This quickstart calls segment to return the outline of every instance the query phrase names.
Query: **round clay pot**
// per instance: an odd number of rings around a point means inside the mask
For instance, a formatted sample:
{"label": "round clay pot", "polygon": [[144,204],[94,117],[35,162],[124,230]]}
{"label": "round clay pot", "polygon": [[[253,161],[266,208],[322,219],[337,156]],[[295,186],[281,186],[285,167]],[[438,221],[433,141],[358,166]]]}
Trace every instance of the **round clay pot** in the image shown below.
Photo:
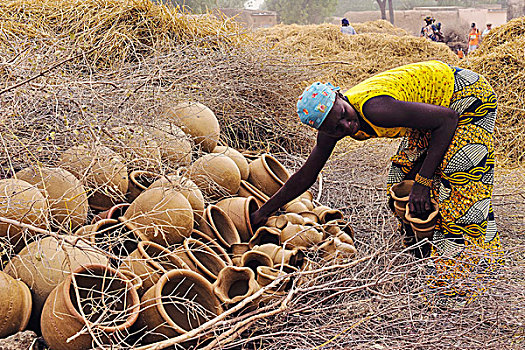
{"label": "round clay pot", "polygon": [[249,267],[243,267],[227,266],[219,272],[217,279],[213,285],[215,294],[219,299],[223,303],[228,307],[244,300],[259,290],[259,286],[256,281],[254,272]]}
{"label": "round clay pot", "polygon": [[184,252],[196,268],[196,271],[211,281],[215,281],[220,270],[227,266],[226,262],[204,243],[192,238],[187,238],[184,242]]}
{"label": "round clay pot", "polygon": [[130,204],[134,200],[153,183],[162,175],[153,172],[141,170],[133,170],[129,175],[129,183],[127,196],[127,200]]}
{"label": "round clay pot", "polygon": [[260,207],[269,200],[269,197],[250,183],[244,180],[241,180],[239,189],[238,194],[241,197],[248,197],[253,196],[255,199],[259,207]]}
{"label": "round clay pot", "polygon": [[276,225],[276,228],[283,229],[288,225],[303,225],[305,222],[305,218],[302,216],[296,213],[286,213],[288,214],[284,214],[277,217],[275,225]]}
{"label": "round clay pot", "polygon": [[192,208],[194,216],[194,221],[197,222],[202,219],[205,207],[205,201],[202,192],[194,182],[178,174],[172,174],[170,175],[163,176],[156,180],[149,188],[158,188],[158,187],[175,189],[183,195],[189,202]]}
{"label": "round clay pot", "polygon": [[300,249],[295,249],[291,250],[287,249],[284,249],[280,246],[273,244],[264,244],[260,246],[254,246],[252,250],[263,252],[270,256],[274,264],[274,265],[281,264],[286,264],[299,267],[302,266],[305,257],[304,252]]}
{"label": "round clay pot", "polygon": [[322,225],[323,228],[328,235],[335,236],[339,236],[342,232],[350,236],[352,240],[354,239],[355,235],[355,233],[351,226],[349,222],[345,220],[332,220]]}
{"label": "round clay pot", "polygon": [[249,243],[238,243],[232,245],[232,264],[235,266],[242,266],[242,255],[248,251],[250,250]]}
{"label": "round clay pot", "polygon": [[236,197],[224,199],[215,204],[225,212],[232,221],[237,229],[242,242],[248,242],[254,234],[251,223],[250,215],[259,209],[256,199],[252,196],[247,197]]}
{"label": "round clay pot", "polygon": [[137,249],[131,253],[128,257],[124,258],[120,266],[120,269],[129,271],[140,277],[142,281],[142,287],[139,291],[139,294],[141,294],[154,285],[164,273],[174,269],[189,269],[188,265],[180,258],[167,249],[153,242],[148,242],[140,241],[138,245]]}
{"label": "round clay pot", "polygon": [[[80,236],[86,238],[95,246],[106,252],[114,254],[117,257],[130,255],[129,254],[137,249],[138,242],[141,240],[147,240],[147,238],[140,233],[131,223],[125,222],[125,218],[119,216],[119,220],[111,219],[105,219],[97,221],[95,224],[83,226],[75,232],[75,236]],[[113,258],[110,260],[112,264],[118,265],[118,261]]]}
{"label": "round clay pot", "polygon": [[268,196],[270,197],[278,191],[290,177],[288,170],[276,159],[268,154],[265,154],[256,160],[250,163],[249,169],[250,172],[248,181]]}
{"label": "round clay pot", "polygon": [[326,206],[318,206],[313,209],[313,211],[319,218],[319,222],[323,224],[333,220],[342,220],[344,216],[342,212],[338,210],[330,208]]}
{"label": "round clay pot", "polygon": [[308,207],[301,201],[293,201],[285,206],[284,209],[289,213],[297,213],[308,212]]}
{"label": "round clay pot", "polygon": [[312,211],[314,207],[314,205],[312,201],[308,199],[304,198],[300,198],[301,203],[302,203],[307,207],[308,211]]}
{"label": "round clay pot", "polygon": [[170,123],[156,121],[156,125],[147,127],[147,131],[158,145],[160,152],[161,159],[172,167],[186,166],[191,163],[192,155],[192,143],[189,137],[177,126]]}
{"label": "round clay pot", "polygon": [[431,200],[433,207],[432,211],[427,218],[419,218],[412,215],[407,208],[405,218],[410,224],[414,232],[415,236],[419,239],[428,238],[432,238],[434,230],[435,225],[438,218],[439,210],[439,205],[435,200]]}
{"label": "round clay pot", "polygon": [[212,284],[196,272],[185,270],[171,270],[161,277],[159,281],[144,294],[141,300],[142,307],[137,325],[145,330],[145,335],[142,340],[146,344],[152,343],[181,335],[200,326],[223,312],[221,305],[214,293]]}
{"label": "round clay pot", "polygon": [[134,225],[147,240],[152,241],[164,246],[169,246],[181,242],[190,235],[193,228],[193,215],[192,208],[188,200],[179,192],[173,189],[167,189],[159,187],[148,189],[139,195],[133,202],[126,211],[123,217]]}
{"label": "round clay pot", "polygon": [[[48,209],[47,200],[39,189],[35,186],[25,181],[12,178],[0,180],[0,216],[9,219],[32,225],[41,228],[45,228],[47,219]],[[0,238],[6,237],[14,247],[15,251],[19,251],[24,246],[25,242],[22,236],[23,229],[18,226],[0,222]],[[31,234],[31,230],[26,232]]]}
{"label": "round clay pot", "polygon": [[88,213],[88,202],[87,193],[81,182],[71,173],[65,169],[57,168],[49,168],[43,167],[37,169],[27,168],[23,169],[15,174],[15,177],[36,186],[47,193],[47,199],[51,218],[56,227],[66,232],[72,232],[86,222]]}
{"label": "round clay pot", "polygon": [[405,217],[406,213],[406,205],[408,204],[409,198],[412,188],[414,184],[414,180],[404,180],[399,183],[392,185],[389,190],[389,194],[394,202],[394,207],[396,215],[400,218],[403,222],[408,223]]}
{"label": "round clay pot", "polygon": [[180,103],[173,107],[169,108],[165,111],[164,116],[171,120],[183,130],[186,134],[191,135],[196,145],[200,145],[204,152],[212,152],[216,147],[220,137],[220,129],[218,121],[214,113],[207,107],[201,103],[188,101]]}
{"label": "round clay pot", "polygon": [[0,313],[2,320],[0,324],[0,338],[4,338],[21,331],[25,330],[28,324],[32,310],[32,300],[30,290],[24,282],[15,279],[0,270]]}
{"label": "round clay pot", "polygon": [[[48,346],[54,350],[91,349],[93,340],[90,334],[85,332],[68,342],[66,341],[86,327],[85,321],[79,310],[79,303],[93,332],[100,335],[99,340],[104,343],[109,343],[109,339],[113,334],[127,332],[137,319],[140,307],[139,297],[132,283],[121,273],[110,267],[99,265],[88,265],[80,267],[73,271],[77,288],[75,288],[71,274],[54,289],[48,298],[44,306],[41,319],[42,334]],[[81,298],[77,300],[76,290]]]}
{"label": "round clay pot", "polygon": [[310,211],[303,211],[305,212],[300,212],[299,215],[301,215],[305,220],[305,222],[309,221],[316,224],[319,223],[319,217],[314,212]]}
{"label": "round clay pot", "polygon": [[[311,204],[313,201],[313,195],[311,191],[308,190],[299,196],[300,197],[302,201],[303,199],[309,201]],[[311,210],[314,208],[312,206],[312,209],[308,209]]]}
{"label": "round clay pot", "polygon": [[244,156],[238,151],[232,148],[225,146],[217,146],[212,153],[218,153],[223,154],[227,156],[233,160],[239,169],[241,176],[241,180],[248,180],[249,172],[249,166],[248,162]]}
{"label": "round clay pot", "polygon": [[339,237],[330,237],[321,244],[318,249],[320,255],[324,260],[329,261],[334,260],[339,261],[342,259],[346,259],[354,257],[356,255],[357,251],[353,245],[347,242],[343,242]]}
{"label": "round clay pot", "polygon": [[[82,266],[93,264],[108,264],[108,259],[102,254],[97,252],[85,242],[77,241],[75,236],[67,235],[63,235],[64,240],[58,240],[53,237],[46,237],[33,242],[29,244],[25,247],[9,262],[4,271],[13,277],[21,280],[30,288],[32,296],[32,314],[30,324],[31,329],[38,331],[40,326],[40,317],[44,303],[49,295],[55,287],[69,276],[70,271]],[[76,242],[75,247],[65,241]]]}
{"label": "round clay pot", "polygon": [[250,250],[243,254],[241,258],[241,266],[246,267],[250,267],[248,268],[252,269],[256,274],[258,266],[266,266],[273,267],[273,260],[265,253],[257,251]]}
{"label": "round clay pot", "polygon": [[[194,229],[191,234],[190,237],[201,242],[205,244],[217,254],[228,266],[233,264],[232,260],[229,256],[225,249],[215,240],[209,236],[198,230]],[[232,247],[237,244],[237,243],[233,244],[232,243]]]}
{"label": "round clay pot", "polygon": [[274,291],[281,292],[290,290],[289,289],[293,286],[293,282],[290,276],[284,277],[288,274],[299,271],[294,268],[287,265],[279,265],[279,268],[275,267],[271,268],[267,266],[259,266],[257,269],[257,281],[260,286],[266,286],[273,282],[276,279],[282,276],[281,282],[270,290]]}
{"label": "round clay pot", "polygon": [[125,197],[128,187],[128,172],[123,158],[115,152],[104,146],[94,146],[90,148],[85,145],[71,147],[61,155],[60,162],[61,167],[69,171],[84,183],[83,184],[94,191],[88,197],[89,204],[93,209],[100,210],[106,210],[117,204],[125,201]]}
{"label": "round clay pot", "polygon": [[210,205],[205,209],[204,218],[199,224],[200,231],[215,239],[225,248],[229,251],[231,251],[231,245],[235,243],[242,243],[236,227],[225,211],[224,211],[219,207],[214,205]]}
{"label": "round clay pot", "polygon": [[160,169],[162,165],[161,154],[164,145],[159,144],[154,136],[142,127],[132,126],[120,126],[111,128],[110,133],[113,138],[107,137],[107,142],[111,144],[112,149],[123,157],[130,170],[147,170],[154,171]]}
{"label": "round clay pot", "polygon": [[249,242],[249,246],[253,248],[253,247],[257,245],[261,245],[269,243],[276,244],[276,245],[280,244],[280,238],[281,232],[279,229],[270,227],[263,227],[265,226],[259,228]]}
{"label": "round clay pot", "polygon": [[105,211],[103,211],[99,213],[94,216],[90,224],[94,224],[99,221],[105,219],[112,219],[116,220],[123,215],[127,209],[130,205],[129,203],[121,203],[116,205]]}
{"label": "round clay pot", "polygon": [[[264,226],[269,227],[277,227],[276,225],[278,216],[270,216],[266,222]],[[282,226],[281,228],[278,229],[282,229]]]}
{"label": "round clay pot", "polygon": [[216,200],[227,196],[231,196],[237,193],[239,189],[241,180],[239,170],[234,162],[227,156],[220,154],[207,154],[196,160],[191,166],[189,170],[189,175],[192,181],[197,185],[204,195]]}
{"label": "round clay pot", "polygon": [[301,225],[297,225],[289,224],[281,232],[281,240],[287,249],[300,248],[307,248],[321,242],[323,238],[323,234],[314,228]]}

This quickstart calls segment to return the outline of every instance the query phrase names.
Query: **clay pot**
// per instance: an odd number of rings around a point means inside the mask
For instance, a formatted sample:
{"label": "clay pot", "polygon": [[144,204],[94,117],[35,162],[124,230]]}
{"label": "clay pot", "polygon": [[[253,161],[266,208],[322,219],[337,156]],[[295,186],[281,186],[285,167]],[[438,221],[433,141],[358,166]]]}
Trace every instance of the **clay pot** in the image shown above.
{"label": "clay pot", "polygon": [[320,255],[325,261],[335,260],[339,262],[343,259],[353,258],[356,255],[357,251],[353,245],[348,242],[341,241],[340,237],[330,237],[320,245],[318,249]]}
{"label": "clay pot", "polygon": [[315,224],[319,223],[319,217],[314,212],[310,211],[303,211],[305,212],[300,212],[299,215],[300,215],[304,218],[305,222],[311,222]]}
{"label": "clay pot", "polygon": [[307,207],[308,211],[312,211],[314,207],[314,205],[312,201],[308,199],[304,198],[300,198],[301,203],[302,203]]}
{"label": "clay pot", "polygon": [[171,270],[161,277],[159,281],[144,294],[141,300],[142,307],[137,325],[145,330],[145,335],[142,340],[145,344],[149,344],[186,333],[200,326],[223,312],[221,305],[214,293],[212,284],[196,272],[185,270]]}
{"label": "clay pot", "polygon": [[197,185],[204,195],[214,199],[218,199],[236,194],[239,190],[241,179],[239,169],[233,160],[222,154],[207,154],[196,160],[191,166],[189,170],[189,178]]}
{"label": "clay pot", "polygon": [[265,253],[251,250],[243,254],[241,260],[241,265],[244,267],[248,267],[256,273],[258,266],[266,266],[273,267],[273,260]]}
{"label": "clay pot", "polygon": [[305,222],[305,218],[302,216],[296,213],[289,213],[278,216],[275,223],[276,228],[283,229],[288,225],[303,225]]}
{"label": "clay pot", "polygon": [[265,225],[267,227],[277,227],[276,225],[278,216],[270,216],[266,222]]}
{"label": "clay pot", "polygon": [[199,230],[214,239],[225,248],[229,251],[231,250],[231,245],[235,243],[242,243],[235,225],[225,212],[219,207],[214,205],[210,205],[205,209],[204,218],[199,224]]}
{"label": "clay pot", "polygon": [[248,197],[253,196],[255,199],[259,207],[260,207],[269,200],[269,197],[250,183],[246,181],[242,180],[241,180],[239,189],[238,194],[241,197]]}
{"label": "clay pot", "polygon": [[242,266],[242,262],[241,262],[243,254],[250,250],[250,248],[249,243],[235,243],[237,244],[232,244],[232,261],[233,265],[238,266]]}
{"label": "clay pot", "polygon": [[227,266],[227,263],[203,242],[188,237],[184,242],[183,246],[184,248],[183,255],[178,251],[174,252],[180,257],[189,265],[192,270],[199,273],[211,281],[215,281],[220,270]]}
{"label": "clay pot", "polygon": [[26,168],[16,173],[15,177],[36,186],[47,193],[47,199],[51,218],[56,227],[61,229],[66,232],[72,232],[85,223],[87,219],[88,211],[88,200],[86,190],[79,180],[71,173],[65,169],[57,168],[49,168],[43,167],[38,169]]}
{"label": "clay pot", "polygon": [[[271,268],[267,266],[259,266],[257,269],[257,281],[261,287],[266,286],[273,282],[276,279],[282,276],[285,276],[298,270],[294,268],[287,265],[280,265],[279,268],[275,267]],[[281,278],[281,282],[270,290],[277,292],[284,292],[289,290],[293,285],[293,281],[291,280],[291,276]]]}
{"label": "clay pot", "polygon": [[212,152],[216,147],[220,137],[220,129],[218,121],[214,113],[207,107],[201,103],[188,101],[180,103],[173,107],[169,108],[164,112],[164,116],[171,120],[183,130],[186,134],[191,135],[196,145],[201,146],[202,150],[206,152]]}
{"label": "clay pot", "polygon": [[423,219],[416,217],[411,214],[407,207],[405,218],[410,224],[415,235],[419,239],[428,238],[432,238],[434,232],[434,228],[438,218],[439,210],[439,206],[436,201],[432,200],[433,210],[428,216],[428,217]]}
{"label": "clay pot", "polygon": [[[228,266],[233,264],[232,260],[224,248],[213,239],[209,236],[200,231],[193,229],[190,237],[201,242],[205,244],[217,254]],[[233,246],[236,244],[232,244],[232,248]]]}
{"label": "clay pot", "polygon": [[352,241],[353,240],[355,236],[355,232],[354,231],[350,225],[350,223],[345,220],[332,220],[322,225],[323,228],[328,235],[334,236],[338,236],[343,232],[351,237]]}
{"label": "clay pot", "polygon": [[0,314],[2,318],[2,322],[0,324],[0,339],[22,331],[25,330],[28,324],[32,309],[32,300],[30,291],[26,284],[13,278],[7,274],[0,271],[0,295],[2,296],[0,299]]}
{"label": "clay pot", "polygon": [[153,172],[141,170],[133,170],[129,175],[129,183],[127,197],[127,201],[130,203],[134,201],[138,196],[160,177],[160,175]]}
{"label": "clay pot", "polygon": [[285,211],[289,213],[295,213],[308,212],[308,207],[301,201],[294,201],[284,206]]}
{"label": "clay pot", "polygon": [[247,197],[236,197],[224,199],[215,204],[225,212],[232,221],[237,229],[242,242],[248,242],[254,234],[251,223],[250,215],[259,209],[256,199],[252,196]]}
{"label": "clay pot", "polygon": [[219,272],[218,278],[213,285],[215,294],[219,299],[223,303],[228,307],[238,303],[249,297],[260,289],[256,281],[254,272],[249,267],[241,267],[227,266]]}
{"label": "clay pot", "polygon": [[164,273],[174,269],[189,269],[188,265],[180,258],[177,255],[173,254],[167,249],[153,242],[145,242],[142,241],[138,243],[138,248],[122,261],[119,269],[129,271],[138,276],[142,281],[142,287],[139,291],[139,294],[141,294],[154,285]]}
{"label": "clay pot", "polygon": [[179,192],[173,189],[167,189],[159,187],[148,189],[139,195],[133,202],[126,211],[123,217],[134,225],[147,240],[152,241],[164,246],[169,246],[181,242],[190,235],[193,228],[193,215],[192,208],[188,200]]}
{"label": "clay pot", "polygon": [[[114,254],[116,256],[126,256],[137,249],[138,242],[142,240],[146,241],[148,239],[131,223],[126,221],[125,217],[119,217],[119,220],[111,219],[105,219],[98,221],[94,224],[84,226],[75,232],[75,236],[80,236],[89,240],[93,245],[98,247],[104,251]],[[118,261],[111,259],[111,263],[118,265]]]}
{"label": "clay pot", "polygon": [[339,220],[343,219],[343,214],[341,211],[327,207],[328,206],[318,206],[313,209],[313,211],[319,218],[319,222],[324,224],[325,223],[334,220]]}
{"label": "clay pot", "polygon": [[93,209],[100,210],[106,210],[118,203],[125,201],[125,197],[128,187],[128,172],[123,158],[119,155],[107,147],[103,146],[95,146],[90,148],[85,145],[71,147],[61,155],[60,161],[61,167],[69,171],[84,183],[83,184],[94,191],[88,197],[89,204]]}
{"label": "clay pot", "polygon": [[[86,328],[86,324],[79,310],[79,305],[94,333],[100,335],[98,339],[103,343],[109,343],[109,339],[112,335],[127,332],[137,319],[140,307],[138,294],[131,282],[121,273],[109,267],[101,265],[88,265],[77,268],[74,273],[77,289],[73,283],[71,274],[52,291],[44,306],[41,319],[42,334],[48,346],[54,350],[91,349],[93,339],[89,333],[84,332],[69,342],[66,340]],[[76,289],[81,298],[77,299]]]}
{"label": "clay pot", "polygon": [[185,177],[178,174],[170,174],[172,175],[163,176],[156,180],[149,188],[156,188],[158,187],[175,189],[183,195],[189,202],[192,208],[194,216],[194,221],[197,222],[202,219],[205,207],[205,201],[202,193],[195,183]]}
{"label": "clay pot", "polygon": [[75,242],[76,236],[63,235],[64,240],[58,240],[53,237],[46,237],[33,242],[24,247],[8,264],[3,271],[14,277],[21,280],[30,288],[32,296],[32,314],[30,324],[31,329],[38,331],[40,326],[40,317],[44,303],[49,295],[56,286],[67,278],[71,270],[74,270],[81,266],[85,266],[91,264],[108,264],[108,259],[102,254],[97,252],[85,242],[77,241],[74,247],[65,241]]}
{"label": "clay pot", "polygon": [[248,180],[249,172],[249,166],[248,162],[244,156],[238,151],[232,148],[225,146],[216,146],[212,153],[218,153],[223,154],[227,156],[233,160],[239,169],[241,176],[241,180]]}
{"label": "clay pot", "polygon": [[[0,216],[9,219],[32,225],[41,228],[45,228],[48,211],[48,207],[46,199],[40,190],[35,186],[25,181],[12,178],[10,179],[4,179],[0,180]],[[23,229],[18,226],[0,222],[0,238],[6,237],[14,247],[15,251],[19,251],[24,246],[25,242],[22,236]],[[26,232],[31,234],[31,230]]]}
{"label": "clay pot", "polygon": [[94,216],[90,224],[94,224],[99,221],[105,219],[112,219],[116,220],[123,215],[127,209],[130,205],[129,203],[120,203],[110,208],[109,210],[103,211],[99,213]]}
{"label": "clay pot", "polygon": [[289,249],[298,248],[307,248],[321,242],[323,238],[323,234],[314,228],[301,225],[297,225],[289,224],[281,232],[281,242],[285,243],[285,248]]}
{"label": "clay pot", "polygon": [[262,252],[268,255],[273,261],[274,265],[281,264],[287,264],[293,266],[302,266],[304,259],[304,252],[299,249],[288,250],[290,249],[284,249],[281,246],[273,244],[264,244],[262,245],[253,247],[253,251],[257,251]]}
{"label": "clay pot", "polygon": [[162,165],[161,155],[161,151],[165,148],[157,142],[155,137],[143,127],[131,126],[120,126],[111,128],[110,133],[113,138],[107,137],[105,141],[111,144],[111,148],[125,159],[125,163],[131,168],[127,170],[146,170],[155,171],[160,169]]}
{"label": "clay pot", "polygon": [[192,155],[192,144],[191,140],[179,127],[168,122],[162,122],[156,121],[156,125],[145,128],[158,145],[160,152],[161,159],[172,167],[175,168],[181,166],[186,166],[191,163]]}
{"label": "clay pot", "polygon": [[250,173],[248,181],[268,196],[270,197],[278,191],[290,177],[288,170],[276,159],[268,154],[265,154],[256,160],[250,163],[249,170],[250,168]]}
{"label": "clay pot", "polygon": [[270,227],[263,227],[265,226],[259,228],[249,242],[249,246],[253,248],[254,246],[258,245],[262,245],[268,243],[276,244],[280,244],[280,238],[281,232],[279,229]]}
{"label": "clay pot", "polygon": [[394,202],[395,213],[403,222],[408,223],[405,217],[406,211],[406,206],[409,201],[409,196],[411,192],[414,182],[414,180],[404,180],[399,183],[392,185],[389,190],[389,194]]}

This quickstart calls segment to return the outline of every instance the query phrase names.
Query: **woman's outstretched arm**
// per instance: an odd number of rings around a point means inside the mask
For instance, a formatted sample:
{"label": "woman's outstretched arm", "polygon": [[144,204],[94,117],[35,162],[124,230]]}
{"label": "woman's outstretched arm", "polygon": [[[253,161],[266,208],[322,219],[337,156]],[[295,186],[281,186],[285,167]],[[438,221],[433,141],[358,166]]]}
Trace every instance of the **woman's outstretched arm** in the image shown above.
{"label": "woman's outstretched arm", "polygon": [[288,179],[281,189],[272,196],[259,210],[252,214],[251,218],[252,226],[257,227],[265,223],[268,217],[284,205],[297,197],[313,185],[316,180],[318,175],[324,166],[331,154],[338,140],[320,132],[318,132],[316,144],[306,161],[300,169]]}

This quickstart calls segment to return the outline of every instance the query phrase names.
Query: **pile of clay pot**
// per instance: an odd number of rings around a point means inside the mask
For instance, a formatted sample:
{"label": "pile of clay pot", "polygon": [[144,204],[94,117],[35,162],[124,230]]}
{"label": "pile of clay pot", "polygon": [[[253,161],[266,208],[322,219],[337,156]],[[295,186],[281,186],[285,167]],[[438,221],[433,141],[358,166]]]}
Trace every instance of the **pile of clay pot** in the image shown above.
{"label": "pile of clay pot", "polygon": [[[40,332],[50,349],[88,349],[106,344],[148,344],[185,334],[269,286],[262,294],[245,306],[252,309],[283,296],[297,281],[296,276],[316,263],[342,262],[354,256],[353,233],[340,211],[316,204],[309,191],[289,203],[263,226],[254,231],[249,216],[271,197],[290,176],[288,170],[275,158],[267,154],[252,156],[218,144],[220,130],[216,117],[210,109],[199,103],[184,103],[166,111],[164,128],[113,128],[108,137],[108,144],[94,143],[73,146],[62,153],[56,167],[30,167],[20,170],[11,178],[0,180],[0,216],[6,220],[0,222],[0,237],[12,251],[8,264],[0,274],[0,338],[28,328]],[[178,165],[175,172],[162,174],[155,170],[160,161]],[[186,346],[195,345],[195,339]],[[206,335],[197,340],[205,341]]]}

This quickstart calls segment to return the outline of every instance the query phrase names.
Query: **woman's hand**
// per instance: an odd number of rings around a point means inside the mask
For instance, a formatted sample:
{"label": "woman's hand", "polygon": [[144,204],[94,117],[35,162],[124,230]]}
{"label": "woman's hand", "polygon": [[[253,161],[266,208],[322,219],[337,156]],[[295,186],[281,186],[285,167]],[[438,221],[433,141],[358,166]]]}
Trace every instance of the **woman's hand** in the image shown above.
{"label": "woman's hand", "polygon": [[261,213],[260,210],[256,211],[250,215],[250,220],[253,231],[255,232],[259,227],[264,226],[268,220],[268,216]]}
{"label": "woman's hand", "polygon": [[411,214],[417,217],[424,217],[424,214],[427,214],[431,212],[433,208],[430,198],[430,188],[422,185],[418,183],[414,183],[411,192],[409,196],[409,210]]}

